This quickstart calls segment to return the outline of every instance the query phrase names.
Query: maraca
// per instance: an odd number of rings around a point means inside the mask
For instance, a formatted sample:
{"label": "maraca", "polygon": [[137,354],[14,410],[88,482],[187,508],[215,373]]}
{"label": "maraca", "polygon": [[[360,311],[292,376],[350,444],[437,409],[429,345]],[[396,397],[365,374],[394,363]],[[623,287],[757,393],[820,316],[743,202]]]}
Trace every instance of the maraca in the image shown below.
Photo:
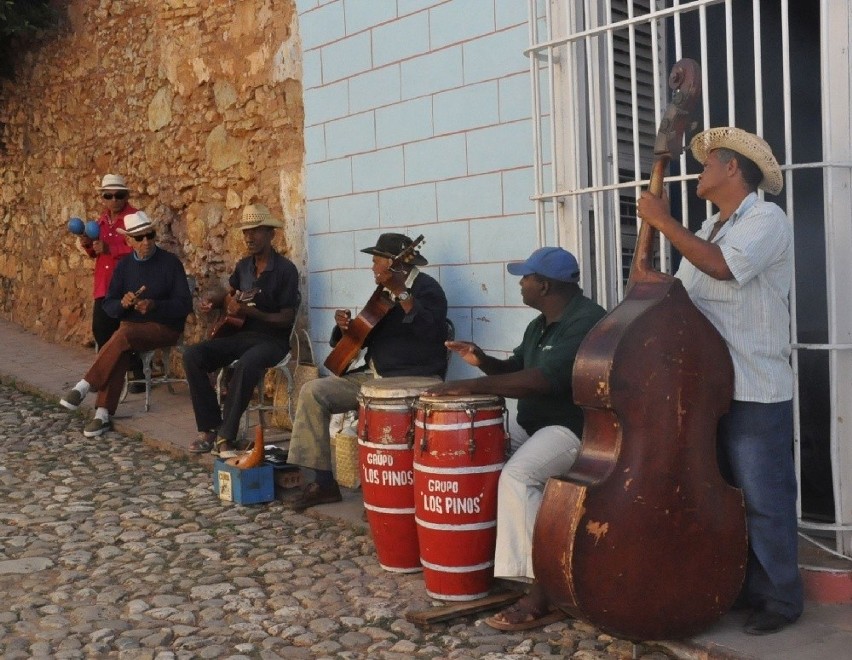
{"label": "maraca", "polygon": [[98,240],[99,236],[99,225],[98,221],[94,220],[90,220],[85,223],[85,235],[89,238],[93,240]]}
{"label": "maraca", "polygon": [[72,217],[68,222],[68,230],[72,233],[78,235],[82,235],[84,232],[84,228],[85,226],[83,220],[77,217]]}

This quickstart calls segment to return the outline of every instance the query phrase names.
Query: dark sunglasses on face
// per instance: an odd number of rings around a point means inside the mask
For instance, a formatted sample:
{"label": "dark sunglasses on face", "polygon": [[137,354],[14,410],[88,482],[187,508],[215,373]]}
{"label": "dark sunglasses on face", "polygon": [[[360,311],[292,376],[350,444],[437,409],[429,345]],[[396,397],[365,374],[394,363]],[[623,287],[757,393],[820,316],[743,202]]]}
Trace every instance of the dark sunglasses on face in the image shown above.
{"label": "dark sunglasses on face", "polygon": [[155,238],[156,234],[155,230],[150,232],[139,236],[131,236],[137,242],[141,242],[146,239],[152,242]]}
{"label": "dark sunglasses on face", "polygon": [[128,198],[129,194],[127,191],[118,191],[114,193],[103,193],[102,195],[103,199],[107,200],[111,200],[114,198],[118,200],[123,200]]}

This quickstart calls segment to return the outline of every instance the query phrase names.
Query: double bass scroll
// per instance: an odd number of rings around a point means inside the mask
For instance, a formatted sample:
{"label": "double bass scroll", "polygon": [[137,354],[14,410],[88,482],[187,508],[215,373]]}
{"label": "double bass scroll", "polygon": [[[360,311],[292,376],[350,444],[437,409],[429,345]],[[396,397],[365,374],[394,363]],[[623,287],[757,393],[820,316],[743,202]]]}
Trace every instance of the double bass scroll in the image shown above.
{"label": "double bass scroll", "polygon": [[[717,421],[727,410],[733,394],[733,368],[728,348],[716,329],[692,303],[679,280],[652,269],[654,229],[643,222],[624,299],[588,333],[577,353],[573,374],[574,399],[585,413],[581,452],[568,475],[548,482],[536,521],[533,542],[533,565],[536,578],[554,605],[609,632],[632,639],[673,639],[696,633],[720,617],[736,599],[744,576],[747,547],[743,494],[725,482],[718,469],[715,445]],[[674,94],[658,131],[650,190],[660,196],[667,164],[681,151],[684,132],[700,92],[698,64],[690,59],[676,62],[668,82]]]}

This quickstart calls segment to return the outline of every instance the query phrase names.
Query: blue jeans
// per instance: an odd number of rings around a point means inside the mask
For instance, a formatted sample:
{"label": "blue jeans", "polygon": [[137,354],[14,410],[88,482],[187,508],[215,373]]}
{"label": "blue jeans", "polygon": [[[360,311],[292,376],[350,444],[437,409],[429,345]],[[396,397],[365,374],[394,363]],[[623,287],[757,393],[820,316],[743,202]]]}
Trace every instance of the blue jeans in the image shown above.
{"label": "blue jeans", "polygon": [[792,442],[793,436],[792,402],[764,403],[732,401],[730,411],[720,419],[718,427],[718,449],[720,470],[728,481],[743,490],[746,509],[749,549],[743,593],[755,609],[776,612],[792,620],[798,618],[803,608],[803,590],[798,565],[797,514],[796,510],[797,488]]}

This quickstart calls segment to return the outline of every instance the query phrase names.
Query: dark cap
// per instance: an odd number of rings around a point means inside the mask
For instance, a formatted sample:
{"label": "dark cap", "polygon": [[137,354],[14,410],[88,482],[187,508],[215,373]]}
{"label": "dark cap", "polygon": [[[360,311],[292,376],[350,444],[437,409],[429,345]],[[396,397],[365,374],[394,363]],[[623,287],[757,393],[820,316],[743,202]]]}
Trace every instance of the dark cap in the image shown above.
{"label": "dark cap", "polygon": [[[412,245],[413,240],[406,235],[395,233],[383,233],[379,237],[375,246],[362,249],[361,252],[392,259],[399,255],[402,251]],[[427,265],[428,261],[415,249],[412,260],[406,260],[406,262],[418,266]]]}

